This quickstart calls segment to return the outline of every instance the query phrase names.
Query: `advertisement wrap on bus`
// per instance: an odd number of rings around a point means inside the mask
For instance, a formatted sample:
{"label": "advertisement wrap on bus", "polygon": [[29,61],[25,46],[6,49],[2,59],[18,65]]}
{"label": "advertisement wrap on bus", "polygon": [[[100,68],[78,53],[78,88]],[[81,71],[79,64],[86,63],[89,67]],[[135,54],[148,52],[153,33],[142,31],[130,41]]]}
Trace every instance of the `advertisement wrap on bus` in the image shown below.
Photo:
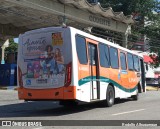
{"label": "advertisement wrap on bus", "polygon": [[[64,41],[62,37],[69,36],[65,34],[67,33],[61,32],[42,32],[44,33],[40,33],[28,34],[22,37],[21,37],[20,41],[22,42],[20,51],[21,57],[20,59],[19,57],[19,68],[22,73],[21,80],[22,78],[23,86],[26,88],[36,88],[34,89],[43,88],[56,88],[64,86],[67,82],[66,76],[66,69],[70,67],[71,67],[71,48],[68,44],[64,43]],[[65,42],[69,42],[71,41],[67,41],[67,37]]]}

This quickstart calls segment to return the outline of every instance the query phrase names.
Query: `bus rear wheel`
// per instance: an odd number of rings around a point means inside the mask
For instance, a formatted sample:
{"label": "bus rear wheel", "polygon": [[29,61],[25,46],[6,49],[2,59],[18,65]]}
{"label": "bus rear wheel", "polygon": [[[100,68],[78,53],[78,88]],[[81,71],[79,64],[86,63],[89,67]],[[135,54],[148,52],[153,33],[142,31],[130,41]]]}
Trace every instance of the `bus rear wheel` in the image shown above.
{"label": "bus rear wheel", "polygon": [[106,96],[105,105],[108,107],[110,107],[114,104],[115,96],[114,90],[112,86],[110,85],[108,85],[107,92],[106,91]]}

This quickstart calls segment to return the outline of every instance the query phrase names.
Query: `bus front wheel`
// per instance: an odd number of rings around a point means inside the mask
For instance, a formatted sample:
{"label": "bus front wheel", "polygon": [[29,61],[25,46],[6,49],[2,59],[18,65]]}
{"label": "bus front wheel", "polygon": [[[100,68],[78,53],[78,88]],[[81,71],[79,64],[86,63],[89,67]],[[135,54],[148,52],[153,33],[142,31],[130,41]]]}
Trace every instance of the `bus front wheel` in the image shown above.
{"label": "bus front wheel", "polygon": [[108,107],[110,107],[114,104],[115,96],[114,90],[112,86],[110,85],[108,85],[107,92],[106,91],[106,96],[105,105]]}

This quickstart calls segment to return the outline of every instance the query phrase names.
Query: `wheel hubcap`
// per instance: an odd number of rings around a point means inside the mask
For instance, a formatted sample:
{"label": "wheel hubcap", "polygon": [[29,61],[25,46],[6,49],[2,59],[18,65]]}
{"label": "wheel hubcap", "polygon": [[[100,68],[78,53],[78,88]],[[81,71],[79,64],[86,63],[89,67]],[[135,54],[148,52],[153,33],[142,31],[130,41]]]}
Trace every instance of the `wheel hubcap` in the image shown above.
{"label": "wheel hubcap", "polygon": [[109,94],[109,102],[112,103],[113,101],[113,93],[110,89]]}

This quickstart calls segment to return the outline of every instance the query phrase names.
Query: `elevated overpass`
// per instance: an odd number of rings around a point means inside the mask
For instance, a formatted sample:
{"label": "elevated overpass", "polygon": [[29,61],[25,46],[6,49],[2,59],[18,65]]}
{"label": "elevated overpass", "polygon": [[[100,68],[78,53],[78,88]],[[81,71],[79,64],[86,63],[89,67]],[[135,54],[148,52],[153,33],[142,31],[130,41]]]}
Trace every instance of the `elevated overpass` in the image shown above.
{"label": "elevated overpass", "polygon": [[86,1],[88,0],[0,0],[0,43],[3,44],[2,40],[6,40],[8,37],[12,36],[16,37],[21,33],[25,32],[25,31],[34,29],[39,28],[53,26],[59,26],[63,24],[65,24],[68,26],[72,26],[81,29],[89,27],[97,27],[102,28],[106,30],[109,30],[120,33],[122,34],[124,39],[123,46],[126,47],[127,45],[127,38],[128,34],[130,31],[130,25],[134,23],[134,19],[133,21],[132,16],[124,16],[123,12],[114,12],[111,8],[103,9],[99,3],[95,4],[91,4]]}

